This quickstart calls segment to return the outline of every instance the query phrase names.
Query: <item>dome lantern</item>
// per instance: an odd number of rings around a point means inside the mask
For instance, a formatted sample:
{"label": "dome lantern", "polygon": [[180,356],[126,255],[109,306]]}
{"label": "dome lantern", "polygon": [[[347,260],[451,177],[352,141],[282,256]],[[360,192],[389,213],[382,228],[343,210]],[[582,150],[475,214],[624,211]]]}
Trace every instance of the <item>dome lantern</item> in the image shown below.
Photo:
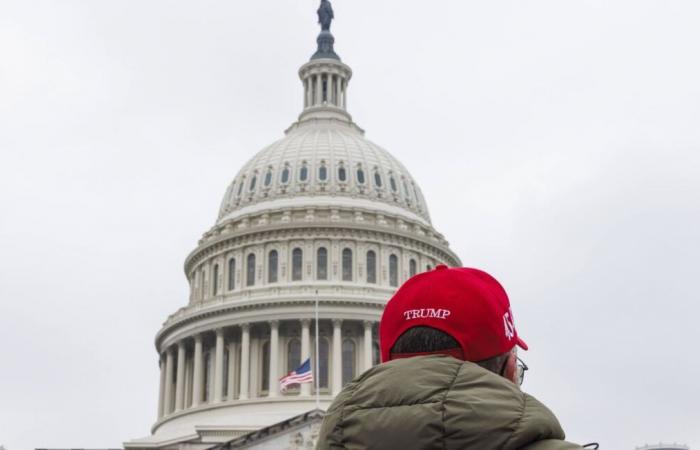
{"label": "dome lantern", "polygon": [[350,122],[351,118],[347,111],[347,87],[352,74],[350,67],[343,63],[333,48],[335,40],[329,28],[334,17],[332,6],[328,0],[322,0],[317,12],[321,31],[317,38],[317,50],[312,56],[309,62],[301,67],[299,74],[304,87],[304,109],[299,118],[300,123],[306,119],[319,118],[334,118],[344,121]]}

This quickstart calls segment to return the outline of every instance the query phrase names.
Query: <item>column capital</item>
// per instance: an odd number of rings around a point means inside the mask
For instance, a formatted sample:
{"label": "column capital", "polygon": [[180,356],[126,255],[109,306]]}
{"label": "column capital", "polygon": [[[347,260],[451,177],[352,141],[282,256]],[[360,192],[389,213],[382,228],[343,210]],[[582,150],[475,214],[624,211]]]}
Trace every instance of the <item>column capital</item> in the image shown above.
{"label": "column capital", "polygon": [[279,326],[280,321],[275,319],[276,320],[270,320],[269,323],[270,327],[273,328],[278,328]]}
{"label": "column capital", "polygon": [[239,325],[242,331],[249,331],[250,329],[250,323],[243,323]]}
{"label": "column capital", "polygon": [[374,324],[374,322],[373,321],[365,320],[363,323],[365,328],[371,328]]}
{"label": "column capital", "polygon": [[195,343],[199,342],[200,344],[203,340],[203,338],[201,334],[202,333],[199,333],[193,336]]}
{"label": "column capital", "polygon": [[224,336],[225,330],[224,328],[216,328],[215,331],[217,337]]}
{"label": "column capital", "polygon": [[184,340],[180,340],[177,344],[178,348],[178,350],[183,349],[186,347],[186,344]]}
{"label": "column capital", "polygon": [[342,326],[343,320],[341,319],[332,319],[332,324],[333,322],[334,327],[338,327]]}
{"label": "column capital", "polygon": [[310,326],[311,321],[312,320],[307,318],[303,318],[299,320],[301,321],[302,326],[306,326],[306,327]]}

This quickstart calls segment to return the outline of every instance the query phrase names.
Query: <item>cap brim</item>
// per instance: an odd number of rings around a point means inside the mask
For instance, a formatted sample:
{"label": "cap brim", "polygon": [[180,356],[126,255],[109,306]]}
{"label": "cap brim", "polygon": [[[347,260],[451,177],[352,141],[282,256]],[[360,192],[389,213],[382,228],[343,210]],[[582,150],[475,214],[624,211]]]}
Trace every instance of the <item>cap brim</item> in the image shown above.
{"label": "cap brim", "polygon": [[518,346],[524,350],[528,350],[529,349],[527,344],[519,337],[517,337],[517,341],[516,342]]}

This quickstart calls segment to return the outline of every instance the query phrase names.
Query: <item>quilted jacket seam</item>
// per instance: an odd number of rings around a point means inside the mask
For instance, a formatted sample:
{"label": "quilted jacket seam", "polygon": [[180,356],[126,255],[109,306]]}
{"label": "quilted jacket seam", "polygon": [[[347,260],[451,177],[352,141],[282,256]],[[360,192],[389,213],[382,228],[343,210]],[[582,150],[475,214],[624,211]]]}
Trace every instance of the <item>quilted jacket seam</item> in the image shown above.
{"label": "quilted jacket seam", "polygon": [[442,410],[442,421],[441,419],[443,437],[442,442],[442,446],[444,450],[448,449],[446,441],[447,435],[445,423],[446,410],[445,403],[447,397],[452,390],[455,384],[461,370],[464,364],[459,364],[450,384],[443,397],[441,402]]}
{"label": "quilted jacket seam", "polygon": [[350,403],[359,386],[359,383],[355,383],[354,386],[348,388],[353,390],[348,396],[348,398],[343,402],[338,423],[336,426],[340,428],[340,444],[344,450],[346,449],[345,442],[345,426],[344,422],[345,418],[345,412],[349,401]]}
{"label": "quilted jacket seam", "polygon": [[520,426],[524,418],[526,407],[527,397],[523,394],[521,395],[522,401],[522,408],[521,413],[514,425],[513,431],[508,438],[500,448],[501,449],[506,449],[510,443],[513,439],[517,430],[520,429]]}

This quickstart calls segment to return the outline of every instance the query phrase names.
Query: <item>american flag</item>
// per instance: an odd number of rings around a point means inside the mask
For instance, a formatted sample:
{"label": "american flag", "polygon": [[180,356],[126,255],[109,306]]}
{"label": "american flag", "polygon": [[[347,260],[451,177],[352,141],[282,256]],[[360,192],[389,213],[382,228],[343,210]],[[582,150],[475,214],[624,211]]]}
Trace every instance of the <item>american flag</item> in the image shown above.
{"label": "american flag", "polygon": [[309,358],[296,369],[280,379],[280,388],[282,392],[285,392],[288,386],[296,384],[309,383],[313,382],[313,377],[311,369],[310,358]]}

